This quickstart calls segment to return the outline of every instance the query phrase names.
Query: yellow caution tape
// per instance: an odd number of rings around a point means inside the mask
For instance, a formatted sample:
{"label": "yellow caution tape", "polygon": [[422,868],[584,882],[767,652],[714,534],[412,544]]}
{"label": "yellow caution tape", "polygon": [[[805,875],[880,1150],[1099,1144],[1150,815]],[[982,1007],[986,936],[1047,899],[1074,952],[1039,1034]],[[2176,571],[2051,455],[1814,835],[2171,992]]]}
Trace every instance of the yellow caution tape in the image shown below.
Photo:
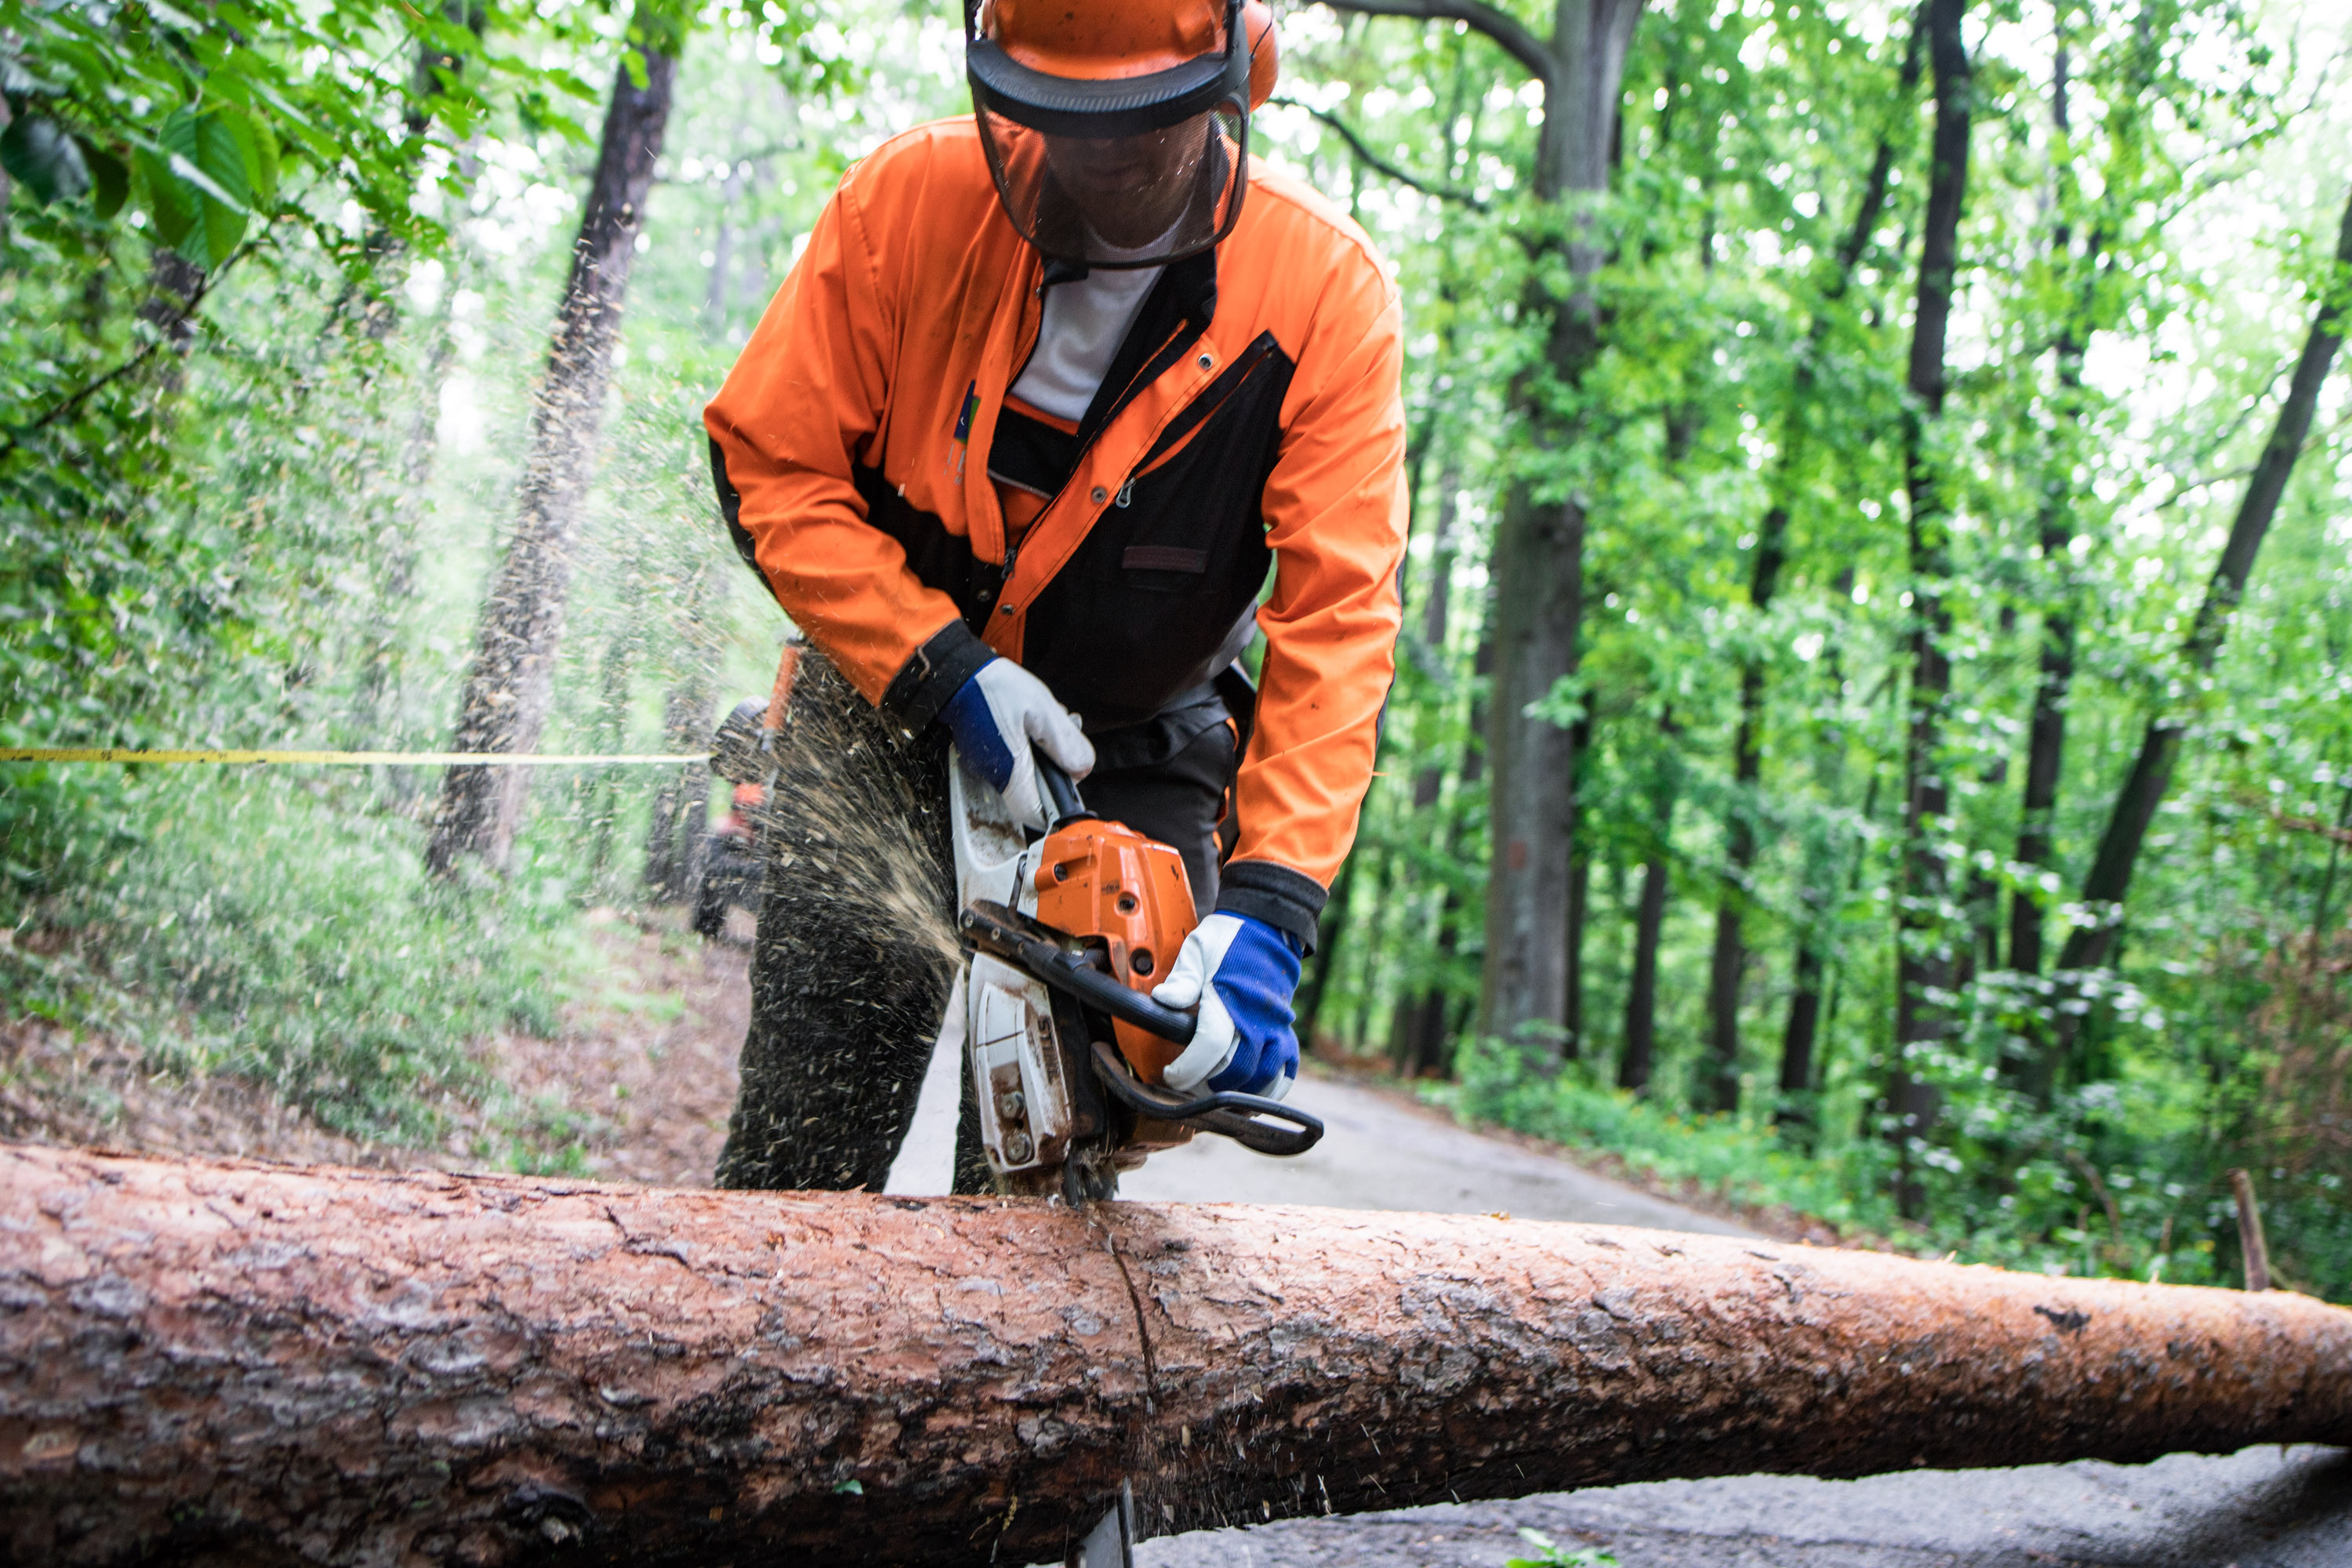
{"label": "yellow caution tape", "polygon": [[124,749],[113,748],[0,748],[0,762],[362,765],[383,764],[448,765],[499,767],[553,765],[646,765],[706,763],[709,753],[668,754],[535,754],[377,752]]}

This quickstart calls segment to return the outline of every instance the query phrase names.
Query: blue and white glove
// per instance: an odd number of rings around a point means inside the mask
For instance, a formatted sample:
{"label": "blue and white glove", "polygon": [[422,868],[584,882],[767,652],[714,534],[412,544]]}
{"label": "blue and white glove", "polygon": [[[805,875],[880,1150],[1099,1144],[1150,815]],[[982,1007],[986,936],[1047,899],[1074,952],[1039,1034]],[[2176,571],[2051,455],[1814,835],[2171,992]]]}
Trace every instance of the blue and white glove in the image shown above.
{"label": "blue and white glove", "polygon": [[1040,748],[1075,779],[1083,778],[1095,765],[1095,752],[1074,715],[1056,700],[1045,684],[1016,663],[999,657],[981,667],[939,711],[963,762],[999,792],[1016,819],[1042,829],[1047,823],[1037,775],[1032,746]]}
{"label": "blue and white glove", "polygon": [[1169,1086],[1182,1090],[1239,1091],[1284,1099],[1295,1081],[1300,1058],[1290,1003],[1301,973],[1301,957],[1291,939],[1268,923],[1249,916],[1221,912],[1209,915],[1185,940],[1169,978],[1152,990],[1154,1000],[1180,1010],[1198,1006],[1198,1022],[1192,1041],[1164,1072]]}

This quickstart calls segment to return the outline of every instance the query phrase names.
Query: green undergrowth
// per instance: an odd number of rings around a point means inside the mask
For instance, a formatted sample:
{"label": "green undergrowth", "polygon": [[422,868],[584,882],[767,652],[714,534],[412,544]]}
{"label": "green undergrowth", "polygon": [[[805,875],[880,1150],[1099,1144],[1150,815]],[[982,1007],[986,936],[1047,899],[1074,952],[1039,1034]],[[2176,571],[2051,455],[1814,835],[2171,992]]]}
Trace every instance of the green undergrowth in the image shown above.
{"label": "green undergrowth", "polygon": [[[1697,1192],[1747,1210],[1785,1210],[1865,1243],[2044,1273],[2235,1284],[2234,1218],[2222,1173],[2182,1110],[2156,1089],[2066,1103],[2036,1118],[1990,1099],[1956,1108],[1951,1119],[1972,1142],[1965,1163],[1938,1149],[1917,1150],[1925,1215],[1907,1220],[1895,1205],[1896,1152],[1885,1138],[1855,1133],[1807,1147],[1802,1132],[1737,1115],[1686,1115],[1497,1042],[1465,1042],[1455,1082],[1418,1085],[1422,1096],[1465,1121],[1495,1125],[1617,1160],[1634,1175],[1674,1192]],[[2281,1182],[2266,1213],[2282,1283],[2334,1300],[2352,1295],[2352,1224],[2342,1205]],[[1985,1168],[2001,1172],[1997,1183],[1970,1175]]]}
{"label": "green undergrowth", "polygon": [[470,1106],[477,1152],[508,1164],[562,1170],[572,1137],[491,1081],[471,1047],[502,1029],[551,1034],[562,1001],[593,983],[597,965],[571,883],[539,871],[527,837],[510,877],[440,884],[424,873],[418,802],[370,772],[121,770],[109,781],[16,765],[7,779],[0,984],[9,1010],[103,1033],[137,1047],[161,1070],[247,1079],[304,1108],[331,1130],[357,1138],[421,1145],[448,1138],[452,1106]]}
{"label": "green undergrowth", "polygon": [[1894,1233],[1901,1221],[1884,1187],[1884,1158],[1831,1162],[1808,1157],[1783,1141],[1772,1128],[1727,1117],[1692,1117],[1625,1091],[1587,1083],[1576,1075],[1549,1073],[1498,1042],[1465,1041],[1457,1082],[1421,1084],[1420,1094],[1463,1119],[1493,1124],[1579,1150],[1606,1153],[1640,1176],[1673,1190],[1694,1186],[1707,1195],[1742,1207],[1780,1207],[1820,1221],[1843,1233]]}

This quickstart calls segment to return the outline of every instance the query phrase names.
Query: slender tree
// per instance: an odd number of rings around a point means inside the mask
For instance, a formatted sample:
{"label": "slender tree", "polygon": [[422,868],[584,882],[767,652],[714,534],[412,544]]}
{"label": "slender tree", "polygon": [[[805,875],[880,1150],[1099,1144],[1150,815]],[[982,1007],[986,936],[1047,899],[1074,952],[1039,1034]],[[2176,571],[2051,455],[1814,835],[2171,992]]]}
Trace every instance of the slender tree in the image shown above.
{"label": "slender tree", "polygon": [[[1423,590],[1422,624],[1419,629],[1422,655],[1434,663],[1442,658],[1448,630],[1461,475],[1458,459],[1450,457],[1441,471],[1435,506],[1429,580]],[[1398,1072],[1412,1076],[1433,1066],[1442,1050],[1442,1038],[1432,1039],[1432,1024],[1442,1037],[1444,1013],[1444,979],[1440,973],[1417,991],[1401,992],[1395,1003],[1390,1033],[1391,1058]],[[1434,756],[1415,772],[1412,798],[1414,821],[1427,823],[1441,802],[1445,771]],[[1445,898],[1441,892],[1434,919],[1443,921]],[[1452,846],[1450,833],[1440,837],[1441,855]],[[1417,926],[1423,917],[1415,913],[1412,921]]]}
{"label": "slender tree", "polygon": [[1905,456],[1908,513],[1910,687],[1898,938],[1896,1025],[1888,1100],[1902,1159],[1898,1194],[1903,1211],[1916,1216],[1925,1203],[1911,1152],[1939,1110],[1939,1091],[1911,1070],[1915,1054],[1943,1042],[1949,1029],[1948,1002],[1956,973],[1945,917],[1948,873],[1940,843],[1950,798],[1940,749],[1952,668],[1945,645],[1952,626],[1944,595],[1949,573],[1948,494],[1932,443],[1947,393],[1946,347],[1958,267],[1958,227],[1965,204],[1973,103],[1972,68],[1962,34],[1967,0],[1929,0],[1925,12],[1936,102],[1936,119],[1907,384]]}
{"label": "slender tree", "polygon": [[[1829,337],[1884,215],[1900,143],[1897,128],[1908,123],[1921,72],[1923,27],[1914,25],[1898,72],[1897,89],[1860,192],[1852,222],[1833,258],[1794,360],[1765,514],[1757,532],[1748,586],[1748,604],[1759,618],[1771,606],[1787,563],[1792,510],[1804,481],[1811,420]],[[1741,658],[1738,717],[1734,740],[1734,792],[1726,826],[1726,874],[1719,890],[1708,997],[1715,1104],[1719,1110],[1737,1109],[1740,1042],[1738,987],[1748,964],[1743,920],[1759,849],[1757,813],[1762,765],[1762,734],[1767,671],[1761,651],[1750,647]],[[1808,943],[1800,935],[1797,963],[1801,970],[1809,961]],[[1789,1079],[1786,1042],[1801,1037],[1794,1031],[1784,1038],[1782,1084]],[[1810,1050],[1810,1024],[1801,1036]]]}
{"label": "slender tree", "polygon": [[[2040,879],[2055,862],[2054,816],[2064,757],[2067,713],[2074,675],[2078,591],[2073,580],[2073,547],[2080,527],[2074,474],[2085,441],[2090,402],[2083,370],[2093,337],[2101,325],[2100,282],[2114,265],[2109,247],[2131,185],[2123,164],[2140,166],[2144,99],[2151,88],[2162,53],[2152,5],[2143,6],[2134,26],[2122,89],[2108,107],[2113,149],[2087,232],[2077,253],[2074,220],[2082,200],[2073,153],[2071,0],[2055,0],[2051,111],[2058,154],[2053,161],[2055,217],[2050,239],[2051,258],[2066,300],[2052,340],[2055,367],[2052,430],[2042,472],[2035,539],[2045,591],[2015,859],[2022,879],[2011,900],[2008,967],[2021,981],[2044,994],[2046,914]],[[2004,1059],[2004,1068],[2033,1081],[2048,1054],[2051,1016],[2038,1006],[2023,1021],[2030,1043],[2026,1058]]]}
{"label": "slender tree", "polygon": [[1661,711],[1656,724],[1656,749],[1647,793],[1648,820],[1641,829],[1646,846],[1640,892],[1635,906],[1633,951],[1625,1003],[1622,1047],[1617,1069],[1620,1088],[1646,1092],[1655,1073],[1659,962],[1666,905],[1670,891],[1673,825],[1680,783],[1675,749],[1679,731],[1670,708]]}
{"label": "slender tree", "polygon": [[[518,523],[486,596],[452,748],[464,753],[525,753],[536,749],[552,700],[552,679],[633,256],[670,110],[685,24],[649,0],[635,11],[604,125],[599,153],[537,398],[520,491]],[[502,869],[521,818],[530,770],[460,765],[446,773],[425,858],[436,875],[447,875],[468,856]]]}
{"label": "slender tree", "polygon": [[[2273,431],[2260,457],[2179,658],[2184,686],[2210,675],[2294,466],[2310,435],[2318,395],[2341,343],[2347,291],[2352,286],[2352,199],[2348,199],[2340,224],[2331,272],[2321,282],[2315,318]],[[2058,960],[2059,1005],[2050,1046],[2034,1062],[2026,1087],[2046,1099],[2079,1031],[2084,1009],[2066,1003],[2079,1002],[2092,974],[2115,962],[2123,909],[2149,826],[2168,789],[2189,721],[2185,708],[2170,707],[2148,717],[2136,761],[2115,800],[2093,864],[2082,885],[2080,902],[2096,913],[2092,921],[2071,931]]]}
{"label": "slender tree", "polygon": [[[1575,811],[1573,731],[1528,711],[1576,669],[1580,645],[1586,500],[1572,484],[1563,494],[1556,476],[1528,473],[1509,484],[1491,552],[1496,673],[1488,748],[1493,777],[1483,1017],[1487,1032],[1512,1037],[1527,1026],[1559,1032],[1565,1003],[1568,897]],[[1583,435],[1574,397],[1601,347],[1600,313],[1593,283],[1603,252],[1590,207],[1608,189],[1624,63],[1643,0],[1555,0],[1549,37],[1480,0],[1324,0],[1338,11],[1460,22],[1488,37],[1540,84],[1543,95],[1532,187],[1541,218],[1535,278],[1553,257],[1566,261],[1567,287],[1559,298],[1536,283],[1525,303],[1543,337],[1539,362],[1512,383],[1511,400],[1534,451],[1554,467]]]}

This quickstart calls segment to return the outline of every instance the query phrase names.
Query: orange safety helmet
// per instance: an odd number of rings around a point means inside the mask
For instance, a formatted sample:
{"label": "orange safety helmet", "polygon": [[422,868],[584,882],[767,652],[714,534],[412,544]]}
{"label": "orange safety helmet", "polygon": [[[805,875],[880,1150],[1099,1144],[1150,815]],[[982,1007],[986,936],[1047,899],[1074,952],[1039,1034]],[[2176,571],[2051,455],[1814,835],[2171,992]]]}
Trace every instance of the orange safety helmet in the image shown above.
{"label": "orange safety helmet", "polygon": [[1263,0],[966,0],[967,68],[980,132],[1003,208],[1021,236],[1047,255],[1082,267],[1113,268],[1159,266],[1209,248],[1232,233],[1245,192],[1248,115],[1270,95],[1279,66],[1274,18]]}

